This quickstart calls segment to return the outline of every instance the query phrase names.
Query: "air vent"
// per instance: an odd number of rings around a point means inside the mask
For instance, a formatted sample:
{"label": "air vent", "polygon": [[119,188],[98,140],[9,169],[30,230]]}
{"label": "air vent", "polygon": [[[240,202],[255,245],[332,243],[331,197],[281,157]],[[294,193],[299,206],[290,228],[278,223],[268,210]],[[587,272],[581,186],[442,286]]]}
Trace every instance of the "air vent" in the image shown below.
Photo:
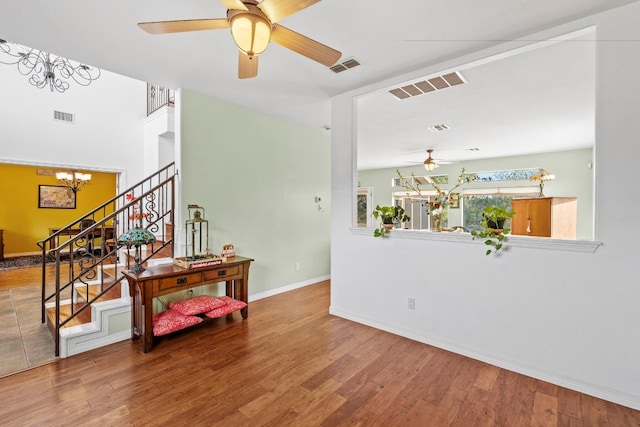
{"label": "air vent", "polygon": [[357,60],[353,58],[349,59],[344,61],[344,62],[333,65],[333,66],[329,69],[335,73],[339,73],[347,70],[361,65],[361,63]]}
{"label": "air vent", "polygon": [[54,111],[54,115],[53,119],[56,121],[59,121],[72,124],[74,123],[74,115],[71,113],[67,113],[59,111]]}
{"label": "air vent", "polygon": [[458,72],[454,72],[448,74],[417,82],[397,88],[388,91],[397,98],[401,100],[431,92],[437,91],[461,84],[465,84],[466,82]]}
{"label": "air vent", "polygon": [[448,125],[444,124],[440,124],[429,127],[428,126],[428,130],[436,132],[438,131],[442,131],[450,129],[450,128]]}

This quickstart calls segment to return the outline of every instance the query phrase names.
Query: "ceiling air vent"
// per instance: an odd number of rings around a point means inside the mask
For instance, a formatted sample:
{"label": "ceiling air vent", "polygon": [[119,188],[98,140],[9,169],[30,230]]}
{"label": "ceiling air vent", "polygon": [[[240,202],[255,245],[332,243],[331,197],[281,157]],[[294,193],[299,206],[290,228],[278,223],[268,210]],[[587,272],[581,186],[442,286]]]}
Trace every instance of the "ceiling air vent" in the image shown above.
{"label": "ceiling air vent", "polygon": [[430,127],[428,127],[428,130],[436,132],[450,129],[448,125],[444,124],[438,124]]}
{"label": "ceiling air vent", "polygon": [[399,99],[404,99],[448,88],[456,85],[465,84],[466,82],[458,72],[455,72],[432,78],[389,90],[390,93]]}
{"label": "ceiling air vent", "polygon": [[357,60],[353,58],[349,59],[344,61],[344,62],[333,65],[333,66],[329,69],[335,73],[339,73],[347,70],[361,65],[361,63]]}
{"label": "ceiling air vent", "polygon": [[59,121],[72,124],[74,123],[74,115],[71,113],[67,113],[59,111],[54,111],[54,115],[53,119],[56,121]]}

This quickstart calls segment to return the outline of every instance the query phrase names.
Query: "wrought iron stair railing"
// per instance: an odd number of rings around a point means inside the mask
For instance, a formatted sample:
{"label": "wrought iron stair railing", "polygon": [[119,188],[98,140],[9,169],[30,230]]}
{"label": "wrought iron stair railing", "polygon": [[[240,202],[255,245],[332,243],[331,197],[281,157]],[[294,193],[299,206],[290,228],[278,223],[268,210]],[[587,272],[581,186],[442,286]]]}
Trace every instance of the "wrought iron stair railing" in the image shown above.
{"label": "wrought iron stair railing", "polygon": [[[131,268],[132,257],[123,255],[124,260],[118,259],[123,253],[117,244],[118,236],[137,225],[146,228],[156,236],[156,243],[147,246],[143,252],[142,264],[158,254],[173,257],[175,194],[175,178],[177,174],[175,164],[171,163],[153,174],[37,243],[42,250],[42,274],[41,311],[42,323],[49,321],[55,341],[55,356],[60,354],[60,328],[83,322],[78,320],[84,317],[90,317],[92,304],[104,299],[108,293],[120,285],[124,278],[122,270]],[[53,268],[47,268],[47,262],[55,261]]]}

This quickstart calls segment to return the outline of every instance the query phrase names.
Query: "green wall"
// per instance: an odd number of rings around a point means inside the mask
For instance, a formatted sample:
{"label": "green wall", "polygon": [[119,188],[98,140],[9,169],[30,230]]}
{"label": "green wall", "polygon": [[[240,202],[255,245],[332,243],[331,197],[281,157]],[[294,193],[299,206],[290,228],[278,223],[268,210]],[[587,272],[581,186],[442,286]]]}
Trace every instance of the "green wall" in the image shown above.
{"label": "green wall", "polygon": [[[187,204],[197,204],[204,207],[209,226],[211,252],[220,253],[223,244],[233,243],[239,255],[254,258],[250,271],[249,292],[253,294],[330,275],[330,134],[323,129],[313,130],[183,89],[181,93],[180,128],[180,175],[183,218],[187,218]],[[323,200],[319,205],[315,200],[316,196]]]}

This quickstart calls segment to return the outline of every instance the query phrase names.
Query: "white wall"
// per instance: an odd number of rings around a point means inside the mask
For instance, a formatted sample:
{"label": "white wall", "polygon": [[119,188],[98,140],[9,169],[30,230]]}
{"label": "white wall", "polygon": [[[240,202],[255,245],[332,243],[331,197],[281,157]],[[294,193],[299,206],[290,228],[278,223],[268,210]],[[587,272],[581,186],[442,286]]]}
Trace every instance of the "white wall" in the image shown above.
{"label": "white wall", "polygon": [[[378,239],[351,230],[356,175],[353,96],[409,79],[405,76],[333,98],[332,115],[332,272],[331,313],[438,346],[516,371],[639,409],[640,405],[640,342],[635,331],[640,323],[640,290],[633,266],[639,258],[637,217],[640,201],[635,195],[632,175],[639,157],[640,114],[640,58],[637,53],[640,36],[640,3],[636,3],[526,38],[536,40],[597,24],[597,42],[597,105],[595,165],[596,178],[595,239],[604,244],[593,253],[515,246],[499,256],[485,256],[481,242],[420,240],[391,233],[390,238]],[[502,45],[414,73],[411,77],[433,73],[507,49]],[[408,297],[416,298],[416,310],[407,309]]]}
{"label": "white wall", "polygon": [[[143,179],[141,164],[143,160],[143,121],[146,116],[146,83],[103,70],[100,78],[85,88],[71,81],[71,87],[64,93],[52,92],[47,88],[39,89],[30,85],[27,78],[19,74],[15,65],[0,64],[0,92],[2,96],[0,103],[0,162],[55,166],[115,172],[124,171],[122,188]],[[75,124],[60,123],[53,120],[53,110],[75,114]]]}
{"label": "white wall", "polygon": [[[212,253],[220,253],[223,244],[234,243],[237,254],[255,259],[251,266],[249,289],[251,296],[278,288],[328,278],[330,270],[330,137],[327,131],[310,129],[185,90],[177,93],[180,102],[176,112],[179,122],[176,126],[178,153],[176,159],[180,172],[182,218],[186,220],[186,205],[191,204],[203,205],[208,222]],[[177,233],[184,233],[184,220],[176,225]],[[315,201],[316,195],[322,198],[321,211]],[[184,248],[178,248],[176,253],[184,255]]]}

